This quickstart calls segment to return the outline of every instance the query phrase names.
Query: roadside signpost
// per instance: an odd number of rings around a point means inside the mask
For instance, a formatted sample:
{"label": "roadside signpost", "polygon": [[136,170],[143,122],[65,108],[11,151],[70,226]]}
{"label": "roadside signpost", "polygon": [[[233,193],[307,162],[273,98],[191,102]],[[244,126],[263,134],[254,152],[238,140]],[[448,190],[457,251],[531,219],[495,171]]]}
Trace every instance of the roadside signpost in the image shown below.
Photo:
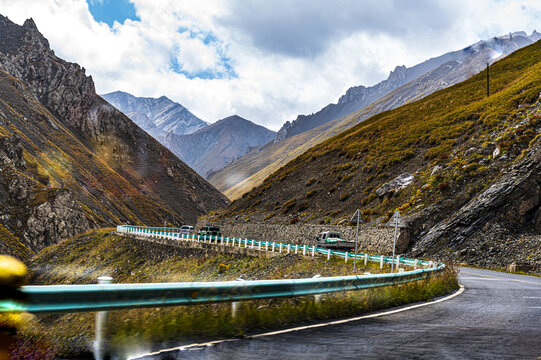
{"label": "roadside signpost", "polygon": [[350,220],[350,223],[353,223],[355,220],[357,225],[356,230],[355,250],[354,265],[354,272],[356,269],[357,254],[358,248],[358,238],[359,224],[363,222],[361,212],[358,208],[357,210],[354,214]]}
{"label": "roadside signpost", "polygon": [[[394,227],[395,229],[393,245],[392,260],[391,268],[391,272],[394,272],[395,252],[397,237],[397,232],[399,227],[405,227],[405,224],[399,211],[397,209],[395,212],[388,223],[387,226]],[[397,268],[399,268],[399,264],[397,264]]]}

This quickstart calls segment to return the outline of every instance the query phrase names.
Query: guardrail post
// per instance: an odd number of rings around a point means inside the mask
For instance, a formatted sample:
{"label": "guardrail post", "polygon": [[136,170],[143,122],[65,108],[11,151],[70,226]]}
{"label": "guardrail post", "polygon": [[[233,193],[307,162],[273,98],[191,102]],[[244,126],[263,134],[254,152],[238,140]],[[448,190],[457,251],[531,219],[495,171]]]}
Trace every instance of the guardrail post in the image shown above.
{"label": "guardrail post", "polygon": [[383,269],[384,260],[384,256],[382,255],[381,254],[380,261],[380,269]]}
{"label": "guardrail post", "polygon": [[249,247],[248,246],[248,240],[249,239],[245,238],[245,248]]}
{"label": "guardrail post", "polygon": [[261,241],[258,241],[258,249],[260,252],[261,248]]}
{"label": "guardrail post", "polygon": [[400,266],[400,255],[398,255],[396,259],[396,266],[398,270]]}
{"label": "guardrail post", "polygon": [[417,269],[418,265],[418,261],[416,258],[414,261],[414,269]]}
{"label": "guardrail post", "polygon": [[299,253],[298,252],[298,244],[296,244],[295,247],[295,254]]}
{"label": "guardrail post", "polygon": [[348,259],[348,253],[346,250],[345,257],[345,263],[347,263]]}
{"label": "guardrail post", "polygon": [[256,240],[251,240],[251,247],[253,250],[254,246],[254,241]]}
{"label": "guardrail post", "polygon": [[282,253],[282,243],[279,243],[279,253]]}
{"label": "guardrail post", "polygon": [[364,264],[366,267],[368,260],[368,254],[365,254],[364,259]]}
{"label": "guardrail post", "polygon": [[[317,294],[315,295],[314,296],[314,302],[316,305],[320,305],[321,301],[322,294],[321,296],[321,294]],[[314,278],[318,278],[322,276],[319,274],[317,274],[312,277]]]}
{"label": "guardrail post", "polygon": [[327,260],[330,260],[331,251],[332,250],[328,249],[327,256]]}
{"label": "guardrail post", "polygon": [[272,245],[272,252],[276,251],[275,250],[275,242],[273,242]]}
{"label": "guardrail post", "polygon": [[237,301],[231,303],[232,307],[231,308],[231,315],[233,319],[236,318],[238,311],[239,306],[239,302],[235,302]]}
{"label": "guardrail post", "polygon": [[268,241],[265,241],[265,251],[268,251]]}
{"label": "guardrail post", "polygon": [[[94,347],[94,351],[96,360],[103,360],[107,350],[107,343],[105,337],[107,318],[108,320],[108,311],[98,311],[96,317],[96,330]],[[112,282],[112,278],[108,276],[99,276],[98,279],[98,284],[109,284]]]}
{"label": "guardrail post", "polygon": [[313,246],[312,249],[312,257],[316,256],[315,255],[315,246]]}
{"label": "guardrail post", "polygon": [[287,254],[291,253],[290,252],[290,248],[291,244],[287,244]]}
{"label": "guardrail post", "polygon": [[303,256],[307,255],[306,254],[306,245],[303,245]]}
{"label": "guardrail post", "polygon": [[[231,315],[233,319],[237,317],[239,306],[239,302],[235,301],[231,303],[232,307],[231,308]],[[236,281],[244,282],[246,280],[239,278]],[[241,240],[239,237],[239,242],[240,244]]]}

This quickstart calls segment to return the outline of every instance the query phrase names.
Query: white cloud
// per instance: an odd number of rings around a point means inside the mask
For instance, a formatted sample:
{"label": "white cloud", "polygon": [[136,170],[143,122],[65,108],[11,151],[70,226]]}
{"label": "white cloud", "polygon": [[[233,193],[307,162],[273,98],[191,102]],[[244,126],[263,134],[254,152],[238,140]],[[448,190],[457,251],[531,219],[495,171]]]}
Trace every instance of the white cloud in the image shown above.
{"label": "white cloud", "polygon": [[[138,96],[167,96],[187,107],[204,120],[212,122],[235,113],[276,130],[287,120],[293,120],[298,114],[315,112],[330,102],[335,102],[349,86],[373,84],[384,79],[397,64],[409,66],[451,50],[459,49],[479,40],[519,30],[531,31],[540,25],[541,5],[537,0],[511,1],[484,0],[468,1],[415,1],[381,0],[376,3],[341,0],[334,1],[304,0],[294,2],[279,0],[270,2],[218,1],[133,0],[140,21],[127,20],[110,27],[93,19],[84,0],[0,0],[0,12],[20,24],[31,16],[59,56],[82,65],[95,80],[98,93],[123,90]],[[188,78],[198,73],[216,75],[214,79]],[[172,71],[172,58],[183,74]]]}

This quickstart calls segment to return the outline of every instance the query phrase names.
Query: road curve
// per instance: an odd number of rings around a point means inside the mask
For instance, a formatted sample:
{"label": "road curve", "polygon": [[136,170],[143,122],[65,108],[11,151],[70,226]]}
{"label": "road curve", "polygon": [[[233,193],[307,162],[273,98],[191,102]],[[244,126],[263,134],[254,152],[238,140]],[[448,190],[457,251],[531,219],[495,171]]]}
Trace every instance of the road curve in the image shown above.
{"label": "road curve", "polygon": [[342,324],[314,328],[275,335],[221,343],[212,346],[198,347],[180,351],[173,351],[145,359],[345,359],[505,359],[541,359],[541,278],[468,268],[460,268],[460,282],[466,287],[463,293],[449,300],[404,311]]}

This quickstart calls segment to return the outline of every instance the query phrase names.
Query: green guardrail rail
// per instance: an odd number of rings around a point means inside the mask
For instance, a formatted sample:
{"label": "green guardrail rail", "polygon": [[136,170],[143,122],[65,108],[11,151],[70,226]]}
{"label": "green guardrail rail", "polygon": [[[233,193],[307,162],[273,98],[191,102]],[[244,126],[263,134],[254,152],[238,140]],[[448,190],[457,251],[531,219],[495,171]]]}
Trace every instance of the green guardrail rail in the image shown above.
{"label": "green guardrail rail", "polygon": [[[411,259],[399,259],[400,263],[407,265],[431,266],[426,268],[394,273],[294,279],[212,282],[161,283],[68,285],[47,285],[23,286],[20,290],[23,300],[0,300],[0,312],[19,312],[42,313],[76,312],[148,307],[156,307],[251,300],[284,297],[303,296],[364,289],[398,284],[425,279],[441,272],[446,268],[444,264]],[[189,238],[186,234],[181,234],[177,237],[170,229],[162,230],[131,226],[119,227],[121,233],[134,232],[151,236],[170,236],[185,240],[196,241],[197,236]],[[285,245],[282,243],[262,242],[244,239],[229,239],[240,244],[270,246]],[[346,252],[310,247],[310,251],[314,250],[321,254],[345,257]],[[366,256],[369,261],[381,261],[383,257],[388,264],[393,258],[364,254],[357,254],[358,259],[362,259]],[[216,242],[226,239],[216,237]]]}

